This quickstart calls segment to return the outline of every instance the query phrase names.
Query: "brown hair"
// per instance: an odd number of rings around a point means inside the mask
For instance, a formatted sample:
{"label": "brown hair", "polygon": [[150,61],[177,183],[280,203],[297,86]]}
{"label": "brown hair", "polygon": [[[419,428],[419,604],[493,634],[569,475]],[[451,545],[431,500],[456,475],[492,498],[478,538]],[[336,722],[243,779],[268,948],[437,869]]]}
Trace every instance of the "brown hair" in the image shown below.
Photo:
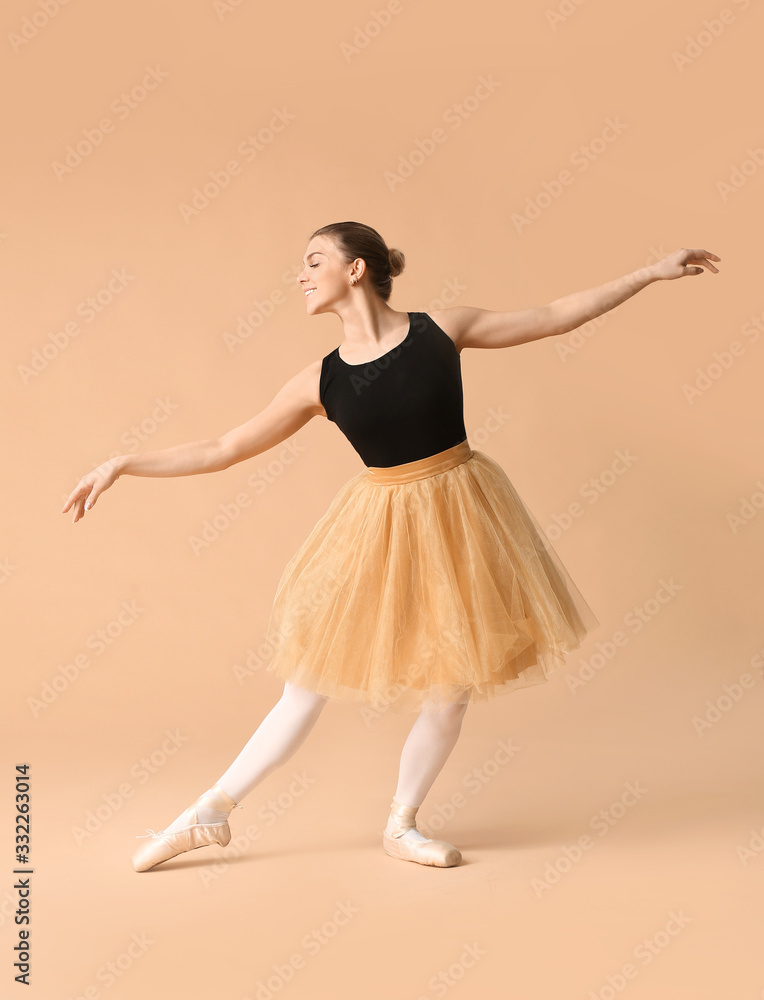
{"label": "brown hair", "polygon": [[405,256],[400,250],[388,247],[378,232],[369,226],[355,222],[342,222],[323,226],[312,233],[309,239],[318,236],[329,236],[335,243],[347,264],[358,258],[362,258],[365,262],[373,288],[385,302],[389,299],[392,288],[392,279],[402,272],[405,265]]}

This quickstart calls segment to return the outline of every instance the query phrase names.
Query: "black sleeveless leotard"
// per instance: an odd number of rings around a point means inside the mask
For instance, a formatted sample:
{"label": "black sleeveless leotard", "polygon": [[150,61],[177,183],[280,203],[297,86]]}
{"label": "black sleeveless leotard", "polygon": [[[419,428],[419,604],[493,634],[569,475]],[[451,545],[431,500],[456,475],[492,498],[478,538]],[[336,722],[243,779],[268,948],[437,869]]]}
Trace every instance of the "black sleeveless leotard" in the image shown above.
{"label": "black sleeveless leotard", "polygon": [[459,352],[450,337],[425,312],[409,312],[409,331],[403,342],[379,358],[364,364],[347,364],[339,355],[339,347],[323,358],[319,386],[320,400],[330,420],[336,423],[367,466],[386,467],[415,461],[443,451],[465,440],[467,436],[463,416],[463,393]]}

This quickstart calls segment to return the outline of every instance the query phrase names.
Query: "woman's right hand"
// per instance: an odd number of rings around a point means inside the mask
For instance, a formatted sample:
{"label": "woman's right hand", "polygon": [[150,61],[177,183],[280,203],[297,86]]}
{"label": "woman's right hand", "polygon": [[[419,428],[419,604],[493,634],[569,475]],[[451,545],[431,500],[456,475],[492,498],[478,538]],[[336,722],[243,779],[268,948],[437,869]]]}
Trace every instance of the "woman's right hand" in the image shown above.
{"label": "woman's right hand", "polygon": [[62,513],[66,512],[73,505],[74,515],[71,523],[76,523],[84,514],[84,510],[92,508],[98,496],[111,486],[120,475],[120,458],[108,460],[82,477],[67,499],[62,509]]}

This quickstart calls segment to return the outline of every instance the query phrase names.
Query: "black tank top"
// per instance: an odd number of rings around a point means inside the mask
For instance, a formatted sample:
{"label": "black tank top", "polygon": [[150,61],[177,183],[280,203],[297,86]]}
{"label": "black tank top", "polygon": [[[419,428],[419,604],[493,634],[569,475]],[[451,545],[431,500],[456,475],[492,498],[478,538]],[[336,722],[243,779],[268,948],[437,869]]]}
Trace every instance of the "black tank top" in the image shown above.
{"label": "black tank top", "polygon": [[339,347],[323,358],[319,386],[320,400],[330,420],[336,423],[367,466],[386,467],[415,461],[443,451],[466,439],[463,411],[463,393],[459,352],[450,337],[425,312],[409,312],[409,330],[403,342],[382,356],[368,363],[348,364],[339,356]]}

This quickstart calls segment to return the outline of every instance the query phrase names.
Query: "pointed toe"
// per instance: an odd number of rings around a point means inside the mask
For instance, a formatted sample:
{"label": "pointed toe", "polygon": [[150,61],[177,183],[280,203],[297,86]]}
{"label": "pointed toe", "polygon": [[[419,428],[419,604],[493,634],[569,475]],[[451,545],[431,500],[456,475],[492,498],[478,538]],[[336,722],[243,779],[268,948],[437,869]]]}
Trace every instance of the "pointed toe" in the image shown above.
{"label": "pointed toe", "polygon": [[151,839],[137,849],[132,858],[132,865],[135,871],[140,872],[146,871],[173,858],[178,855],[198,848],[215,844],[225,847],[230,842],[231,836],[230,826],[226,823],[213,825],[197,824],[191,825],[175,833],[169,834],[161,832],[151,834]]}
{"label": "pointed toe", "polygon": [[138,836],[150,838],[134,852],[131,861],[133,869],[137,872],[145,872],[181,854],[198,848],[215,844],[224,847],[230,843],[231,833],[228,821],[212,824],[198,823],[197,808],[201,803],[230,810],[238,805],[221,789],[214,786],[186,811],[185,818],[187,825],[172,833],[148,829],[147,834]]}

